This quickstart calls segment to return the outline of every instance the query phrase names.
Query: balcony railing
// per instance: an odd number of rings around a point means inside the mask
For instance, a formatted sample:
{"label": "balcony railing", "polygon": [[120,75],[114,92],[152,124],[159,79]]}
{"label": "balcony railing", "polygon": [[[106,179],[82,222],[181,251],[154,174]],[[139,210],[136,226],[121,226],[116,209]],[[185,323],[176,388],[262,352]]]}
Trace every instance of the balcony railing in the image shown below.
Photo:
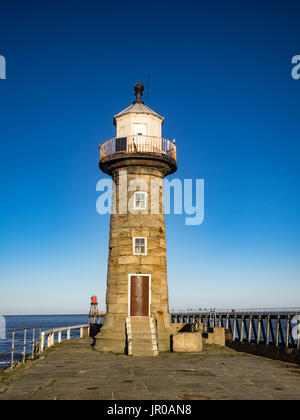
{"label": "balcony railing", "polygon": [[99,146],[100,150],[100,160],[108,156],[118,153],[151,153],[155,154],[164,155],[173,159],[176,161],[176,147],[174,142],[166,139],[152,136],[134,135],[135,136],[130,136],[118,138],[112,138],[106,141]]}

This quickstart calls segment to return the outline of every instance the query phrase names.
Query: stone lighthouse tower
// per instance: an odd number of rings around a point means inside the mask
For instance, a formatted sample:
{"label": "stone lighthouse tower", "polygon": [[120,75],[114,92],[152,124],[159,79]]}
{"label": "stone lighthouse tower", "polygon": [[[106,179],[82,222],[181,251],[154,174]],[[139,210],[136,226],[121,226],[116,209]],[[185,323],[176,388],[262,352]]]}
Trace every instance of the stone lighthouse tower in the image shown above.
{"label": "stone lighthouse tower", "polygon": [[110,228],[106,302],[107,308],[102,329],[96,338],[96,350],[103,352],[126,353],[130,355],[156,355],[161,351],[169,351],[171,330],[170,317],[168,310],[167,266],[166,255],[166,236],[163,197],[163,178],[177,170],[175,142],[162,138],[162,126],[164,118],[145,106],[142,97],[144,89],[142,83],[137,83],[134,88],[136,98],[132,104],[113,118],[117,136],[100,144],[100,169],[111,176],[114,182]]}

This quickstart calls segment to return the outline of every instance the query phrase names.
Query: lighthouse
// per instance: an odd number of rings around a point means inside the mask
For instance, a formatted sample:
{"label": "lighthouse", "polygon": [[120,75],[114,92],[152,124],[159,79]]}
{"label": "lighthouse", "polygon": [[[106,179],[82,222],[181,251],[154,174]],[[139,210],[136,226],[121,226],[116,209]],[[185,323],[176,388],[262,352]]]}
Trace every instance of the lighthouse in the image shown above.
{"label": "lighthouse", "polygon": [[134,87],[135,99],[131,105],[114,116],[113,122],[116,132],[115,137],[100,144],[100,170],[112,177],[114,187],[112,195],[112,209],[110,217],[109,253],[108,260],[106,302],[107,310],[104,316],[102,329],[96,338],[95,349],[102,352],[125,353],[129,355],[156,355],[160,352],[170,351],[171,322],[169,312],[167,276],[166,241],[166,232],[163,199],[163,178],[177,171],[176,150],[175,142],[162,138],[162,125],[165,119],[145,105],[142,99],[144,87],[139,81]]}

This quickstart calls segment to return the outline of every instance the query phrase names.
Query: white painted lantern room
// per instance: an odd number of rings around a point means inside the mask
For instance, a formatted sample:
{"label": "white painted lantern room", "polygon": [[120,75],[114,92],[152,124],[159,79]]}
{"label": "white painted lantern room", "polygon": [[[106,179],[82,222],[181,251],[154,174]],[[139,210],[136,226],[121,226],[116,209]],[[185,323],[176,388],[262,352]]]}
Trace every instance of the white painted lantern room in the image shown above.
{"label": "white painted lantern room", "polygon": [[144,87],[140,84],[135,85],[135,92],[137,99],[127,108],[114,116],[114,124],[116,127],[116,137],[119,138],[133,136],[155,137],[160,138],[162,137],[162,126],[164,118],[146,106],[141,99]]}

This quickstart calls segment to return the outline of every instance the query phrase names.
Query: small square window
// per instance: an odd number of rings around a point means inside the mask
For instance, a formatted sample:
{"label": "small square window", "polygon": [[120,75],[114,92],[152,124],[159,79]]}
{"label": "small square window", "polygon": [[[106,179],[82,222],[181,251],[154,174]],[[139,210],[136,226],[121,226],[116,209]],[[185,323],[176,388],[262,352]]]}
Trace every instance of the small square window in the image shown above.
{"label": "small square window", "polygon": [[135,192],[134,197],[134,209],[137,210],[146,210],[147,206],[147,193],[145,192]]}
{"label": "small square window", "polygon": [[137,238],[133,238],[133,251],[134,255],[147,255],[147,238],[143,237],[135,237]]}

